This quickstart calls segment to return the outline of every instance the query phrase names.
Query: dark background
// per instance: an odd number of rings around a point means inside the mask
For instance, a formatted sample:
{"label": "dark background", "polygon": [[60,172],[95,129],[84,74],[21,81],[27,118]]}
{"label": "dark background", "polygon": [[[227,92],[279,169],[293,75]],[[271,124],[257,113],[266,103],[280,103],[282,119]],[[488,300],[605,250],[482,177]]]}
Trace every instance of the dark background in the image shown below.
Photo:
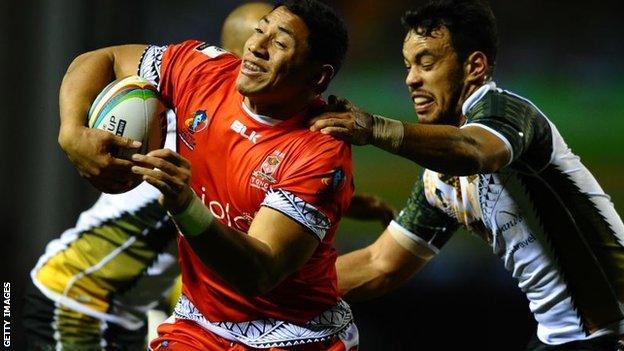
{"label": "dark background", "polygon": [[[32,1],[4,0],[0,2],[0,69],[2,117],[0,131],[0,212],[2,216],[2,281],[11,283],[11,350],[22,350],[23,336],[19,327],[20,300],[29,271],[43,251],[46,243],[75,222],[78,214],[93,203],[98,194],[74,170],[56,143],[58,124],[58,87],[69,62],[82,52],[109,45],[125,43],[170,43],[193,37],[217,43],[222,20],[240,1],[179,0],[175,1],[52,0]],[[532,100],[556,123],[571,147],[594,173],[621,213],[624,205],[624,172],[623,140],[624,46],[621,2],[615,0],[587,2],[551,1],[496,1],[491,3],[498,20],[501,39],[496,82]],[[488,247],[470,234],[459,232],[438,257],[404,287],[384,298],[353,306],[360,330],[362,350],[435,350],[458,349],[489,350],[521,350],[534,332],[535,323],[529,312],[526,299]],[[345,15],[353,42],[345,65],[329,92],[346,96],[368,110],[406,120],[415,119],[403,81],[405,73],[400,52],[404,33],[398,20],[403,11],[421,2],[361,0],[326,1]],[[356,147],[354,153],[357,191],[380,194],[400,209],[418,173],[418,166],[370,147]],[[372,242],[383,229],[380,225],[344,220],[336,242],[342,253]]]}

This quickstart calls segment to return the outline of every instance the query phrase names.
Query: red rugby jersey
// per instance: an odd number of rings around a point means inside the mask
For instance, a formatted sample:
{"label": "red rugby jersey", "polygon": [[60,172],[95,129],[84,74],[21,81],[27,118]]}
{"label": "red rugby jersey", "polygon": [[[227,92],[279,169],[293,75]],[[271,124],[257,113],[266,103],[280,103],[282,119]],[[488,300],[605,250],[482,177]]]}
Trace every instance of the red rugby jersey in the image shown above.
{"label": "red rugby jersey", "polygon": [[[242,60],[221,49],[196,41],[188,41],[166,47],[149,47],[141,61],[140,73],[145,77],[159,84],[160,93],[175,110],[177,115],[178,152],[192,163],[192,188],[221,223],[246,233],[255,214],[262,205],[274,208],[307,228],[321,242],[312,257],[297,271],[264,296],[254,297],[243,296],[203,265],[182,235],[177,237],[183,281],[183,292],[208,320],[214,322],[224,321],[239,322],[267,318],[274,318],[294,323],[303,323],[336,305],[339,299],[335,268],[336,252],[333,247],[334,234],[339,221],[349,204],[353,191],[351,152],[349,145],[317,132],[310,132],[306,124],[308,116],[305,112],[284,121],[280,121],[251,113],[243,103],[243,96],[236,90],[235,83]],[[236,257],[232,256],[232,264],[236,264]]]}

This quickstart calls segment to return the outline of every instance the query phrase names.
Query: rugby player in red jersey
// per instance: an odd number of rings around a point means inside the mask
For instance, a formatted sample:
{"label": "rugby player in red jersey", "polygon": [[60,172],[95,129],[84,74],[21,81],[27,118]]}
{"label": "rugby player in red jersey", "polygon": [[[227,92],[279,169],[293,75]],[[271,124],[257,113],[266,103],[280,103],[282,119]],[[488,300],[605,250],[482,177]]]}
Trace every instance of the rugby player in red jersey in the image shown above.
{"label": "rugby player in red jersey", "polygon": [[[81,124],[86,108],[101,88],[112,79],[137,73],[157,84],[164,99],[177,113],[178,153],[164,149],[133,157],[133,161],[116,159],[110,164],[95,164],[82,159],[81,150],[66,150],[78,168],[102,186],[122,181],[132,171],[162,191],[162,203],[172,215],[181,233],[178,243],[183,282],[183,293],[172,317],[159,328],[159,337],[150,343],[154,350],[211,350],[264,348],[278,350],[348,350],[357,348],[357,334],[348,305],[339,299],[334,264],[337,255],[331,244],[338,222],[348,206],[353,190],[350,147],[342,142],[308,130],[306,123],[314,110],[322,105],[320,96],[339,69],[347,47],[347,34],[344,24],[331,9],[316,0],[278,2],[275,9],[260,21],[255,33],[247,42],[242,60],[222,49],[192,40],[169,46],[128,45],[106,48],[85,54],[71,65],[61,87],[62,121],[66,126]],[[60,138],[80,137],[69,126]]]}

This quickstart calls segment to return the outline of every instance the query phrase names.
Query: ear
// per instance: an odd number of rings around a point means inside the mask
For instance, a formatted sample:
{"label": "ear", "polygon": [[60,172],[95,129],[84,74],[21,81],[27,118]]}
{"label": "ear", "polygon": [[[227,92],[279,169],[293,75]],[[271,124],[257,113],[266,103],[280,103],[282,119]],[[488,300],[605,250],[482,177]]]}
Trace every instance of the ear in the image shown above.
{"label": "ear", "polygon": [[479,51],[474,51],[466,60],[464,66],[464,74],[467,83],[482,84],[485,80],[488,74],[488,69],[489,67],[487,58],[484,53]]}
{"label": "ear", "polygon": [[333,66],[329,64],[323,64],[320,68],[318,72],[314,77],[314,87],[315,91],[322,92],[326,90],[329,84],[335,75],[335,70]]}

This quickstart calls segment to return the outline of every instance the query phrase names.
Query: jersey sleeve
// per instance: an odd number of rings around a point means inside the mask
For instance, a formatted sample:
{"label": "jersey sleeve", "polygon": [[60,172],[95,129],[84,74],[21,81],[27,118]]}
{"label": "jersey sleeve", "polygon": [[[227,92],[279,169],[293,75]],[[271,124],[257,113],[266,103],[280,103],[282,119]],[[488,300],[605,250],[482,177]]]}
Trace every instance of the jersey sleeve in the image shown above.
{"label": "jersey sleeve", "polygon": [[352,171],[350,147],[344,143],[334,141],[331,146],[321,145],[322,152],[299,157],[289,166],[282,180],[272,186],[268,191],[262,205],[277,210],[305,227],[321,241],[330,231],[334,230],[338,222],[349,206],[354,189]]}
{"label": "jersey sleeve", "polygon": [[389,229],[430,250],[433,254],[437,254],[442,246],[449,240],[452,235],[459,227],[459,223],[446,214],[441,210],[431,205],[428,201],[425,194],[423,181],[420,178],[416,183],[410,196],[405,206],[400,212],[396,219],[390,223]]}
{"label": "jersey sleeve", "polygon": [[151,45],[146,48],[139,62],[138,75],[148,80],[157,87],[166,103],[171,107],[177,106],[180,98],[193,89],[199,83],[204,84],[217,84],[221,81],[220,74],[227,67],[233,64],[237,64],[238,60],[234,55],[218,47],[209,45],[203,42],[195,40],[189,40],[181,43],[164,46]]}
{"label": "jersey sleeve", "polygon": [[537,111],[529,104],[519,99],[516,99],[494,91],[490,91],[479,101],[474,106],[467,114],[467,122],[462,128],[470,126],[477,126],[486,129],[499,138],[505,143],[511,154],[508,164],[519,158],[528,148],[532,140],[534,128],[533,126]]}

